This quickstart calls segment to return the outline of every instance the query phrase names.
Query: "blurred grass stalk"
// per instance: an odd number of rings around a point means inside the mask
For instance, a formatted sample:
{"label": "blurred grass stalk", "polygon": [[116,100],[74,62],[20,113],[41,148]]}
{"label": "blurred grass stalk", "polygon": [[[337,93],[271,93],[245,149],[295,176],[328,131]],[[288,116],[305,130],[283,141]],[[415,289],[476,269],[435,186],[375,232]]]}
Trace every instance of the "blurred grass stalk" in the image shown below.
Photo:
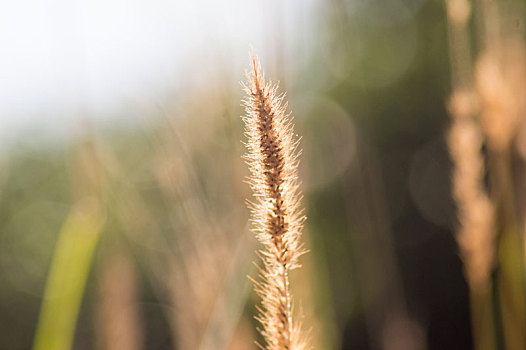
{"label": "blurred grass stalk", "polygon": [[33,350],[69,350],[73,343],[77,321],[95,250],[101,234],[106,219],[104,202],[105,184],[104,169],[95,144],[92,138],[88,135],[83,137],[73,150],[70,162],[70,167],[73,198],[73,206],[60,231],[47,280],[43,298],[33,346]]}
{"label": "blurred grass stalk", "polygon": [[480,25],[479,42],[481,52],[476,62],[475,77],[477,91],[480,101],[480,117],[481,125],[486,137],[491,196],[495,206],[495,219],[498,224],[496,248],[497,267],[494,280],[498,295],[495,301],[499,307],[501,323],[501,346],[507,349],[526,349],[526,320],[524,274],[523,232],[519,229],[519,217],[525,215],[518,207],[517,187],[524,181],[521,177],[515,178],[518,171],[514,157],[514,147],[517,140],[517,132],[524,116],[525,69],[526,65],[523,31],[519,26],[509,24],[512,18],[518,14],[511,9],[517,2],[511,1],[505,5],[500,2],[477,0],[477,6]]}
{"label": "blurred grass stalk", "polygon": [[136,268],[129,253],[119,245],[111,247],[109,252],[105,254],[104,264],[99,265],[98,272],[100,276],[95,326],[96,330],[98,349],[115,350],[139,350],[143,348],[144,337],[142,331],[141,315],[138,301],[139,294]]}
{"label": "blurred grass stalk", "polygon": [[93,198],[88,197],[76,203],[73,207],[61,230],[54,255],[45,291],[34,342],[33,350],[69,350],[73,342],[77,320],[93,256],[103,225],[103,216],[97,201]]}
{"label": "blurred grass stalk", "polygon": [[471,13],[471,3],[467,0],[446,0],[451,66],[452,93],[448,105],[452,120],[448,138],[448,143],[453,163],[453,193],[457,205],[459,224],[457,238],[470,290],[472,333],[475,350],[491,350],[496,348],[495,322],[493,318],[494,308],[491,291],[491,281],[490,277],[494,256],[493,238],[494,232],[493,206],[484,188],[484,162],[482,154],[482,133],[476,121],[476,98],[473,86],[470,43],[467,27]]}
{"label": "blurred grass stalk", "polygon": [[[526,324],[523,251],[521,251],[523,237],[519,229],[519,216],[525,214],[518,211],[515,185],[513,152],[512,148],[523,113],[522,93],[526,90],[522,82],[526,63],[523,39],[515,28],[504,30],[505,21],[498,2],[483,0],[476,2],[479,25],[479,39],[480,53],[476,58],[476,68],[472,67],[468,25],[471,12],[471,3],[467,0],[446,0],[448,20],[453,91],[449,107],[452,118],[452,124],[449,136],[449,146],[454,165],[453,183],[455,199],[457,203],[460,228],[457,236],[470,288],[473,338],[475,349],[526,349]],[[486,165],[489,179],[489,192],[485,183]],[[484,144],[486,151],[481,150]]]}

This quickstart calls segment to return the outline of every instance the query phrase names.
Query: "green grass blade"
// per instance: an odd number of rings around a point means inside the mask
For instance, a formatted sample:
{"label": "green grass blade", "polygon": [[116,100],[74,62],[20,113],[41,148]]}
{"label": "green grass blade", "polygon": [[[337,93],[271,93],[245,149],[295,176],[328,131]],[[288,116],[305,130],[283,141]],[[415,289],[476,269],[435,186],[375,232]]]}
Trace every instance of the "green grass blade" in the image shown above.
{"label": "green grass blade", "polygon": [[103,224],[103,218],[94,200],[84,200],[74,206],[71,211],[69,216],[64,223],[56,246],[47,282],[34,341],[33,350],[70,350],[73,341],[78,315],[91,265],[94,251],[98,242]]}

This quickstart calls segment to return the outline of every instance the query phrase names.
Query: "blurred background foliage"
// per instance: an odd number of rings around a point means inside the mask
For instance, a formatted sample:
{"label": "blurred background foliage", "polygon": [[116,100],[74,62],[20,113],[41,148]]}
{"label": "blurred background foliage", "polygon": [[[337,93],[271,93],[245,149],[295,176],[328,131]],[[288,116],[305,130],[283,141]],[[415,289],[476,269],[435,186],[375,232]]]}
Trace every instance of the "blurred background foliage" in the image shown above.
{"label": "blurred background foliage", "polygon": [[[46,123],[45,117],[11,137],[1,156],[0,178],[0,349],[38,349],[37,325],[73,349],[255,349],[253,339],[259,339],[254,318],[256,299],[246,275],[254,276],[257,244],[249,231],[246,203],[251,194],[244,180],[249,173],[243,161],[242,91],[239,84],[244,66],[248,67],[248,44],[238,51],[220,40],[192,53],[184,74],[164,78],[178,82],[154,96],[151,108],[142,108],[142,96],[121,101],[133,117],[114,109],[115,118],[106,119],[86,102],[75,107],[73,126],[61,137],[38,126]],[[292,275],[296,308],[302,310],[316,349],[470,349],[471,345],[468,290],[453,233],[456,223],[450,183],[450,162],[444,137],[449,121],[444,103],[450,93],[447,31],[444,2],[434,0],[331,0],[283,5],[276,1],[260,3],[264,21],[257,23],[262,39],[254,44],[269,78],[280,81],[280,91],[286,91],[303,149],[300,172],[307,216],[305,239],[310,252],[301,259],[305,267]],[[90,249],[80,238],[87,223],[74,215],[96,215],[94,256],[83,259],[70,253]],[[80,304],[68,303],[71,320],[62,322],[64,302],[77,298]],[[51,275],[61,271],[77,278],[53,283]],[[85,278],[85,288],[70,287],[71,281]],[[61,250],[67,250],[61,264],[55,261]],[[67,234],[77,238],[61,244]],[[523,17],[517,16],[518,26],[524,26]],[[60,349],[40,344],[40,349]],[[218,23],[230,21],[227,14]],[[293,11],[294,21],[286,18]]]}

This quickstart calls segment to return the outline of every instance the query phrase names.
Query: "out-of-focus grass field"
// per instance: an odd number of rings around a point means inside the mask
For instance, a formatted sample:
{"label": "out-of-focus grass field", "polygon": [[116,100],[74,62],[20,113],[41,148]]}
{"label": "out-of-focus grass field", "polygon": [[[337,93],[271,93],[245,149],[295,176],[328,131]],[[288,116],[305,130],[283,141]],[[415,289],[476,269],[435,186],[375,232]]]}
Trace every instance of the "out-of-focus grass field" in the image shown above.
{"label": "out-of-focus grass field", "polygon": [[[44,135],[39,129],[28,127],[11,140],[0,158],[0,349],[12,350],[121,349],[255,349],[254,340],[261,341],[254,318],[258,301],[246,276],[256,276],[257,244],[249,228],[246,200],[251,194],[245,179],[249,172],[241,156],[244,152],[240,80],[243,72],[234,71],[227,58],[214,59],[214,42],[195,81],[189,72],[179,87],[155,97],[155,108],[134,112],[142,116],[128,123],[122,114],[115,122],[101,121],[87,105],[78,107],[78,126],[64,137]],[[302,150],[300,173],[307,218],[304,237],[309,253],[302,257],[303,268],[292,272],[292,287],[297,309],[305,313],[304,326],[311,331],[314,349],[470,349],[472,345],[468,289],[453,232],[457,224],[450,182],[451,165],[444,136],[449,122],[445,104],[451,90],[445,5],[440,1],[424,0],[370,1],[315,1],[311,33],[303,41],[309,45],[292,45],[274,29],[288,19],[277,15],[267,34],[267,47],[255,48],[270,79],[280,81],[280,91],[286,91]],[[234,60],[248,62],[249,45],[244,56]],[[279,7],[267,7],[271,18]],[[524,17],[516,17],[518,26],[524,26]]]}

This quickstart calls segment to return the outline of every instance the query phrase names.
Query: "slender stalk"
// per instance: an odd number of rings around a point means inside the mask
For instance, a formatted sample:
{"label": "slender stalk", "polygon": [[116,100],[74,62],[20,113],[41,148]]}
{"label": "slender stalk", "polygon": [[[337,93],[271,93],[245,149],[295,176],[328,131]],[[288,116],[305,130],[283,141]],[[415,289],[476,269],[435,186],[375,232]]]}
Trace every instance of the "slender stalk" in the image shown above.
{"label": "slender stalk", "polygon": [[95,325],[100,349],[113,350],[143,350],[143,338],[141,316],[139,304],[139,292],[137,282],[137,272],[131,257],[120,248],[112,247],[110,252],[106,256],[104,262],[98,272],[101,276],[99,283]]}
{"label": "slender stalk", "polygon": [[494,239],[495,229],[493,205],[484,186],[485,167],[482,152],[483,135],[477,120],[477,99],[473,85],[473,71],[471,63],[471,52],[467,27],[471,13],[471,3],[467,0],[446,0],[451,66],[452,94],[449,105],[452,121],[448,137],[448,144],[453,164],[453,193],[457,205],[459,224],[457,238],[470,290],[472,331],[475,350],[494,350],[496,345],[496,330],[493,311],[494,307],[491,292],[491,273],[495,258]]}
{"label": "slender stalk", "polygon": [[[497,251],[495,282],[499,292],[499,298],[495,302],[499,309],[501,327],[500,332],[506,349],[526,349],[526,315],[524,267],[524,254],[520,247],[523,246],[523,235],[519,229],[518,195],[514,184],[516,184],[513,146],[523,114],[524,72],[525,63],[524,54],[524,43],[520,29],[507,23],[512,18],[506,9],[514,2],[505,5],[498,1],[478,0],[476,3],[479,10],[480,24],[480,33],[479,42],[481,53],[477,61],[476,74],[476,85],[481,107],[481,124],[487,141],[489,178],[492,198],[495,208]],[[518,16],[515,12],[512,17]]]}
{"label": "slender stalk", "polygon": [[297,179],[298,155],[297,149],[298,141],[294,139],[293,126],[289,117],[286,113],[286,104],[282,104],[284,95],[277,96],[276,92],[277,86],[266,83],[258,61],[254,56],[252,60],[252,73],[249,77],[249,83],[245,88],[248,97],[245,101],[247,115],[243,119],[246,126],[247,145],[248,151],[246,156],[251,172],[250,182],[256,201],[251,207],[255,233],[265,248],[260,252],[264,265],[261,271],[260,281],[256,283],[256,290],[262,299],[262,307],[258,319],[264,328],[260,330],[266,341],[266,350],[298,350],[306,348],[306,341],[298,325],[293,322],[292,300],[289,283],[289,272],[299,266],[298,259],[303,252],[300,240],[304,217],[299,207],[300,196]]}
{"label": "slender stalk", "polygon": [[91,137],[82,141],[76,150],[72,168],[72,190],[75,200],[70,212],[61,229],[53,256],[47,280],[33,344],[33,350],[68,350],[72,348],[79,314],[95,252],[105,224],[106,212],[105,198],[106,188],[103,165]]}
{"label": "slender stalk", "polygon": [[103,221],[100,210],[92,199],[88,198],[76,204],[73,208],[61,231],[53,259],[45,291],[33,346],[33,350],[68,350],[72,347],[79,312],[94,254],[101,232]]}

